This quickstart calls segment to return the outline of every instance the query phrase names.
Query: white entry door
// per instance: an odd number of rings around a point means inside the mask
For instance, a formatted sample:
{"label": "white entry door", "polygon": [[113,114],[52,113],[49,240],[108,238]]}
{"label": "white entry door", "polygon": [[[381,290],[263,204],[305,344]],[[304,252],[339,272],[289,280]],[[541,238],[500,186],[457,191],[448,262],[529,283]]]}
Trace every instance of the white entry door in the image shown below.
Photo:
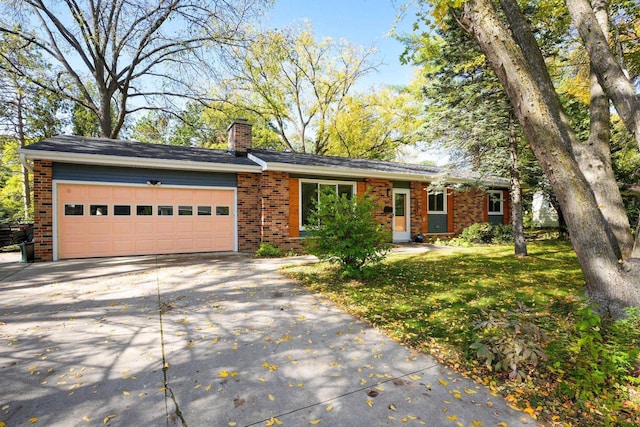
{"label": "white entry door", "polygon": [[393,241],[396,242],[410,241],[411,237],[410,218],[410,189],[404,189],[394,188],[393,193]]}

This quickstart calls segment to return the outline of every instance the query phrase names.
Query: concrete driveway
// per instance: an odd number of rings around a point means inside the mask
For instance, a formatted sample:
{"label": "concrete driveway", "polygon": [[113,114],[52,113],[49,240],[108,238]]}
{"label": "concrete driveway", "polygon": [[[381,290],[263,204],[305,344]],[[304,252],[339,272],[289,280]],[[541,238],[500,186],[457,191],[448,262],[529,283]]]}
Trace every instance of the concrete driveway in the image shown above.
{"label": "concrete driveway", "polygon": [[427,356],[412,352],[276,272],[283,263],[312,261],[309,257],[280,260],[257,260],[235,255],[164,256],[67,261],[17,266],[0,263],[0,421],[7,426],[266,426],[364,426],[409,425],[454,426],[536,425],[527,415],[509,408],[488,390],[449,371]]}

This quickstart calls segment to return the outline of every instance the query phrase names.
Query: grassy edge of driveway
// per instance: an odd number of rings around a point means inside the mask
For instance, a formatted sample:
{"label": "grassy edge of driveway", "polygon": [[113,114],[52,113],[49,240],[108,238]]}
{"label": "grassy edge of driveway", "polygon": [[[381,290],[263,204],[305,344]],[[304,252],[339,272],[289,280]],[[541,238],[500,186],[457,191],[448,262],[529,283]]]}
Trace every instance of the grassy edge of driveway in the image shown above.
{"label": "grassy edge of driveway", "polygon": [[[640,395],[638,386],[640,335],[640,324],[638,312],[626,323],[617,324],[597,317],[592,311],[584,309],[584,280],[570,243],[555,241],[540,241],[529,244],[530,257],[516,258],[511,245],[498,245],[430,251],[422,254],[394,254],[359,278],[344,277],[336,268],[325,263],[284,268],[285,272],[304,286],[329,298],[348,311],[401,342],[431,355],[447,365],[502,394],[511,405],[551,424],[566,425],[640,425]],[[524,344],[524,350],[540,347],[549,360],[533,357],[518,365],[519,380],[509,379],[509,372],[487,366],[486,359],[478,358],[478,350],[469,346],[480,338],[494,350],[508,348],[509,343]],[[532,343],[527,334],[540,334],[538,344]],[[478,321],[492,322],[477,328]]]}

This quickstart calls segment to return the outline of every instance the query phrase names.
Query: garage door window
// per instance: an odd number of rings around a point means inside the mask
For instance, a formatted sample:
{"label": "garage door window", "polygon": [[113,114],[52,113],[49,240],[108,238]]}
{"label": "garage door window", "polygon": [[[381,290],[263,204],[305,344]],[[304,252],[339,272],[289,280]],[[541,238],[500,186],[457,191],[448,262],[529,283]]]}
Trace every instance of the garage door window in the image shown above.
{"label": "garage door window", "polygon": [[70,216],[82,216],[84,213],[84,205],[80,204],[65,204],[65,212],[64,210],[65,215]]}
{"label": "garage door window", "polygon": [[90,215],[93,216],[103,216],[108,215],[108,209],[107,205],[90,205]]}
{"label": "garage door window", "polygon": [[198,215],[201,216],[211,216],[212,213],[211,206],[198,206]]}
{"label": "garage door window", "polygon": [[131,206],[129,205],[114,205],[114,215],[117,216],[130,216],[131,214]]}
{"label": "garage door window", "polygon": [[137,215],[142,216],[151,216],[153,212],[152,206],[150,205],[139,205],[136,207],[136,211]]}
{"label": "garage door window", "polygon": [[191,206],[179,206],[178,209],[178,215],[181,216],[192,216],[193,214],[193,207]]}
{"label": "garage door window", "polygon": [[161,216],[172,216],[173,214],[173,206],[158,206],[158,215]]}
{"label": "garage door window", "polygon": [[230,210],[229,206],[216,206],[216,216],[229,216],[230,214]]}

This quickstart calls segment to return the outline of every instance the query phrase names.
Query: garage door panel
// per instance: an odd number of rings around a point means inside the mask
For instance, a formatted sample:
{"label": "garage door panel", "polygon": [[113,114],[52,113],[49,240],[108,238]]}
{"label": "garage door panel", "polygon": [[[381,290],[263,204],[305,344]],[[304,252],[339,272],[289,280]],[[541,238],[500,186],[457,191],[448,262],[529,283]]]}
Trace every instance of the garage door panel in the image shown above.
{"label": "garage door panel", "polygon": [[[130,187],[118,185],[57,184],[57,246],[59,258],[69,258],[103,256],[154,254],[182,252],[223,251],[234,250],[235,222],[233,215],[234,190],[185,189],[154,187]],[[82,215],[64,215],[64,204],[82,204],[84,210]],[[229,206],[230,216],[216,216],[216,206]],[[101,215],[90,215],[90,205],[106,207],[106,211]],[[139,206],[151,206],[152,215],[136,215]],[[158,216],[158,206],[171,206],[170,215]],[[206,206],[212,215],[198,215],[198,206]],[[119,215],[115,215],[114,205],[118,206]]]}

